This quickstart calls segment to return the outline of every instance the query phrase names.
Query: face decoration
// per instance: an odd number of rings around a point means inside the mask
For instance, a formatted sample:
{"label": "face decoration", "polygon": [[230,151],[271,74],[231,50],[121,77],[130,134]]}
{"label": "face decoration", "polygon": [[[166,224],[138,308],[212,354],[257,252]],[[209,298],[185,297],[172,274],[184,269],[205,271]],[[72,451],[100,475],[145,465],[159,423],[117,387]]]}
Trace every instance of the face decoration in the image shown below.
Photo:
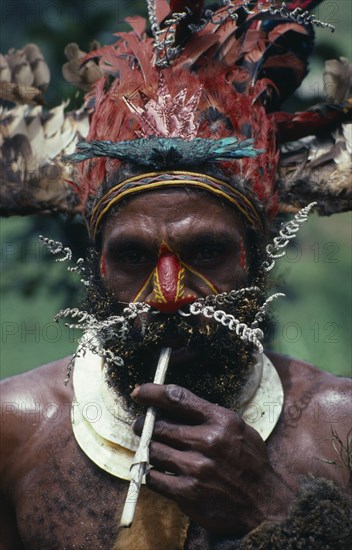
{"label": "face decoration", "polygon": [[141,300],[151,279],[153,286],[152,295],[145,302],[163,313],[174,313],[184,306],[193,302],[197,299],[197,294],[190,292],[186,293],[184,285],[185,271],[187,269],[202,279],[208,285],[210,292],[217,294],[218,290],[206,277],[198,272],[190,266],[181,261],[178,255],[174,254],[166,243],[162,242],[159,252],[157,265],[148,278],[146,282],[138,293],[133,302]]}
{"label": "face decoration", "polygon": [[243,239],[241,236],[239,246],[240,244],[240,264],[243,271],[245,272],[247,268],[246,253],[243,241]]}
{"label": "face decoration", "polygon": [[106,275],[106,258],[105,254],[102,254],[101,259],[100,268],[100,272],[103,279]]}
{"label": "face decoration", "polygon": [[[124,399],[131,411],[140,412],[129,396],[136,384],[152,381],[161,347],[168,345],[173,349],[166,383],[180,384],[206,399],[230,408],[236,408],[236,400],[253,364],[253,345],[240,339],[238,335],[213,319],[188,314],[190,303],[200,299],[233,316],[250,326],[264,300],[264,279],[258,275],[250,292],[239,292],[219,305],[213,296],[245,286],[247,274],[241,258],[245,257],[242,224],[231,207],[206,194],[194,194],[184,191],[169,190],[158,194],[158,216],[155,215],[154,202],[148,194],[137,196],[127,202],[116,214],[109,217],[104,229],[101,260],[95,260],[100,276],[95,277],[96,285],[89,288],[87,308],[102,320],[101,341],[105,349],[123,360],[123,366],[114,361],[108,362],[108,381]],[[119,336],[111,324],[108,329],[102,328],[131,301],[149,303],[150,311],[137,316]]]}

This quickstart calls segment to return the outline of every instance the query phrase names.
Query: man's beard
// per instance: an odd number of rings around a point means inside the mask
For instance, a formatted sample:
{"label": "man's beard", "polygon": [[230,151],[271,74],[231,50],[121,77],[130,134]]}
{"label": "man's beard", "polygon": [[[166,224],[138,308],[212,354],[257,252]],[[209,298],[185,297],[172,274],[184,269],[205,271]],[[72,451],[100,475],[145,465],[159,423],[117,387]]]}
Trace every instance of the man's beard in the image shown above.
{"label": "man's beard", "polygon": [[[123,331],[123,336],[113,331],[111,326],[106,331],[103,327],[104,322],[122,313],[127,304],[119,304],[114,297],[103,285],[93,262],[91,268],[95,274],[88,289],[85,308],[102,322],[102,329],[99,333],[100,344],[113,357],[120,357],[124,362],[111,361],[107,363],[107,382],[117,392],[133,415],[144,412],[129,396],[136,385],[153,381],[161,348],[173,341],[179,349],[181,345],[189,354],[190,358],[179,361],[171,356],[165,382],[183,386],[202,398],[230,409],[235,410],[240,407],[240,395],[256,361],[253,344],[240,338],[236,333],[213,319],[208,319],[202,315],[182,316],[178,313],[167,315],[156,312],[142,314],[128,325],[128,329]],[[249,293],[239,293],[235,299],[220,305],[214,304],[216,309],[220,309],[233,316],[241,322],[250,326],[265,299],[264,292],[258,288],[258,278],[255,283],[258,290],[253,290]],[[264,288],[263,278],[259,287]]]}

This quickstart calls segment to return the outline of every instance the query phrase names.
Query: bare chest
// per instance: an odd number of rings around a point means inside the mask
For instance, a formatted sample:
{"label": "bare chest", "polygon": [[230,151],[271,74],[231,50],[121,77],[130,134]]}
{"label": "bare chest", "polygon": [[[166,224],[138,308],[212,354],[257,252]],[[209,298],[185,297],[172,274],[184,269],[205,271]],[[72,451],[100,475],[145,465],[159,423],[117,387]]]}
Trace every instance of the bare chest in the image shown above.
{"label": "bare chest", "polygon": [[18,468],[18,482],[14,496],[17,513],[17,520],[21,538],[26,548],[33,549],[86,549],[90,548],[108,550],[116,538],[117,522],[124,500],[126,483],[101,470],[87,458],[75,442],[68,417],[62,421],[52,425],[50,430],[45,429],[45,434],[39,434],[31,444],[25,466]]}
{"label": "bare chest", "polygon": [[[48,548],[64,550],[93,548],[97,550],[112,548],[117,536],[117,527],[124,503],[127,490],[127,483],[105,472],[95,465],[79,448],[73,436],[68,413],[60,421],[46,426],[37,433],[23,450],[16,473],[17,482],[13,497],[17,513],[18,526],[21,538],[26,548],[39,550]],[[298,423],[289,422],[281,421],[267,443],[271,460],[274,466],[290,484],[295,484],[301,476],[311,473],[333,478],[330,472],[316,472],[319,463],[316,459],[316,447],[320,441],[307,436],[303,437]],[[205,533],[197,529],[197,540],[205,539],[200,547],[207,549]],[[192,548],[192,528],[188,534],[186,547]]]}

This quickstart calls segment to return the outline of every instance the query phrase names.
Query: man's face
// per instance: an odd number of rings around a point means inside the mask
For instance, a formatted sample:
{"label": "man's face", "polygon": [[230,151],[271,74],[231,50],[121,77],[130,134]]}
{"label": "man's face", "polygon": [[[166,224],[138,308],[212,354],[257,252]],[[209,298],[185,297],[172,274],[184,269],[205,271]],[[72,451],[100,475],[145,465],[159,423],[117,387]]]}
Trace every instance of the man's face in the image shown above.
{"label": "man's face", "polygon": [[[166,248],[179,265],[184,267],[184,295],[202,299],[211,294],[226,292],[244,287],[248,278],[245,247],[245,231],[234,208],[221,202],[211,195],[184,190],[171,190],[141,194],[129,199],[117,212],[110,215],[104,227],[102,238],[101,277],[103,284],[113,295],[113,300],[117,309],[135,300],[150,302],[154,292],[152,273],[160,262],[161,251]],[[173,350],[166,382],[184,385],[202,397],[230,406],[225,396],[230,391],[232,401],[236,392],[242,385],[251,363],[251,349],[235,335],[214,321],[200,316],[183,317],[177,312],[148,315],[144,328],[139,318],[135,321],[130,333],[124,341],[117,342],[114,351],[124,358],[125,367],[110,370],[111,380],[126,399],[135,384],[152,381],[161,347],[170,346]],[[225,310],[245,322],[250,322],[258,308],[258,300],[251,301],[246,298],[235,311],[230,305],[215,308]]]}
{"label": "man's face", "polygon": [[[138,295],[148,277],[157,264],[162,245],[166,244],[177,257],[195,270],[199,275],[188,269],[185,270],[185,293],[190,292],[198,297],[204,297],[212,293],[207,280],[221,293],[242,286],[246,278],[246,272],[240,264],[241,242],[244,243],[244,231],[232,207],[223,204],[214,196],[183,191],[170,190],[163,192],[151,192],[137,196],[126,203],[118,213],[109,219],[104,229],[103,238],[103,255],[105,259],[105,269],[104,282],[114,293],[118,301],[130,303]],[[139,301],[146,300],[153,289],[151,282],[138,297]]]}

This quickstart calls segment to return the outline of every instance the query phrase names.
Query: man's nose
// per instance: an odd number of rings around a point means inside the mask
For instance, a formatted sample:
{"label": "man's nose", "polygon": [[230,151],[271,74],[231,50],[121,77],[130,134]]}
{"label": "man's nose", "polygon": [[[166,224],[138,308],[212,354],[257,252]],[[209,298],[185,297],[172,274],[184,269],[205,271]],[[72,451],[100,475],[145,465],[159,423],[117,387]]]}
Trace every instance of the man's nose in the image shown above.
{"label": "man's nose", "polygon": [[145,300],[148,304],[164,313],[174,313],[179,310],[182,306],[193,302],[197,299],[197,295],[185,286],[185,269],[182,265],[177,255],[176,256],[165,243],[161,245],[159,253],[158,262],[152,276],[152,290]]}

